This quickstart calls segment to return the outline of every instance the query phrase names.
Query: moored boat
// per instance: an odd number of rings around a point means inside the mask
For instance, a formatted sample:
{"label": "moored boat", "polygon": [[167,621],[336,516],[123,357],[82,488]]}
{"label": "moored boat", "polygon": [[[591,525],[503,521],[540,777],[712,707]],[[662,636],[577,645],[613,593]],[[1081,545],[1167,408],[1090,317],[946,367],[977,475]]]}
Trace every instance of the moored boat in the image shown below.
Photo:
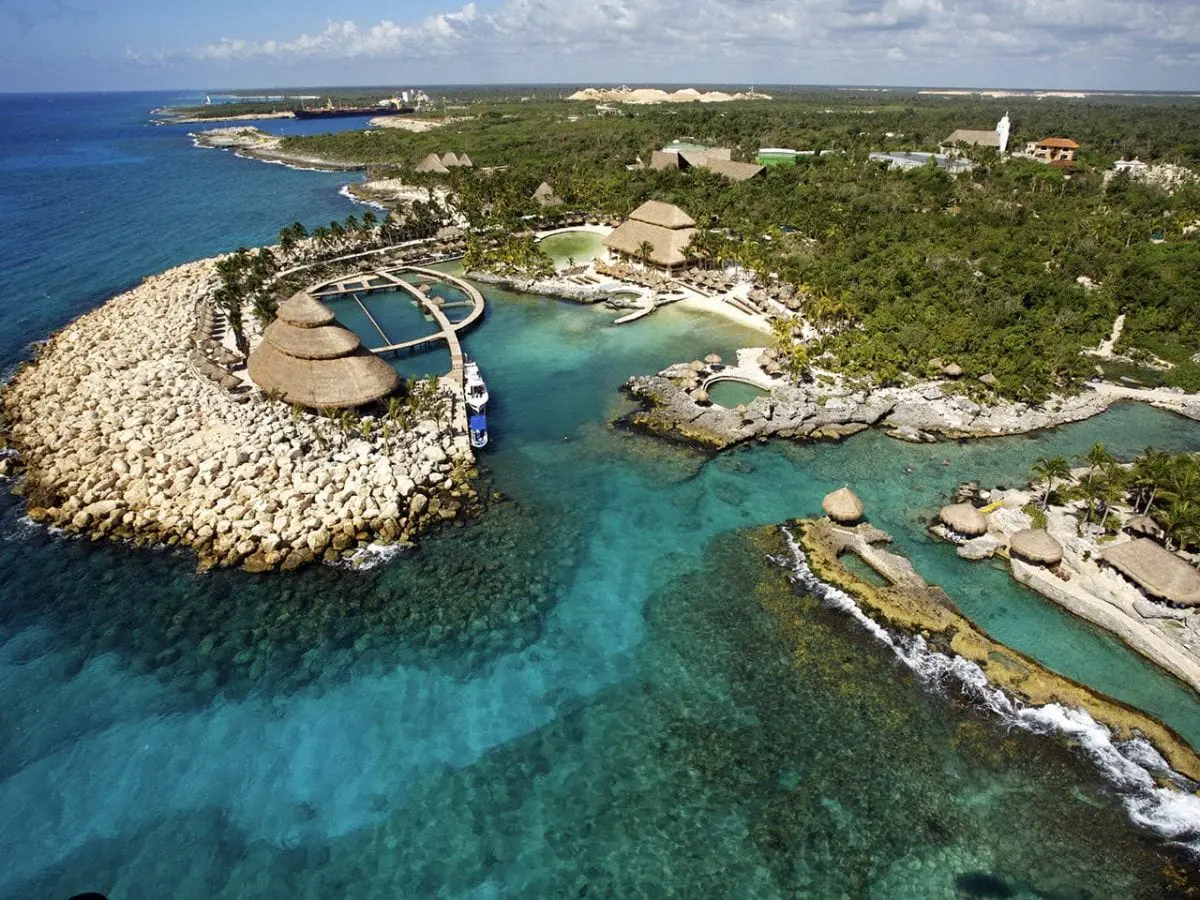
{"label": "moored boat", "polygon": [[488,442],[487,420],[485,413],[478,413],[470,416],[469,421],[469,435],[471,446],[477,449],[485,447]]}
{"label": "moored boat", "polygon": [[481,375],[478,364],[469,358],[464,361],[464,399],[470,412],[475,413],[484,411],[489,398],[487,387]]}

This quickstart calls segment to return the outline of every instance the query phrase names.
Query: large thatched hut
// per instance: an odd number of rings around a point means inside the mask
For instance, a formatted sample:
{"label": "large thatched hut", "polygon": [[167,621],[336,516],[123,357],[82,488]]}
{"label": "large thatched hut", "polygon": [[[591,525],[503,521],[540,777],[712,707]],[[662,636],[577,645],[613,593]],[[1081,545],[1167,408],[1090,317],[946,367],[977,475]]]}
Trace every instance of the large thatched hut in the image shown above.
{"label": "large thatched hut", "polygon": [[278,395],[284,401],[315,409],[361,407],[386,397],[399,387],[399,377],[393,368],[362,346],[357,335],[336,323],[334,313],[309,293],[300,292],[279,305],[276,318],[266,330],[262,340],[249,356],[248,368],[251,379],[264,391]]}
{"label": "large thatched hut", "polygon": [[1101,559],[1132,581],[1147,595],[1175,606],[1187,607],[1200,605],[1200,572],[1186,562],[1153,541],[1145,538],[1138,538],[1133,540],[1113,545],[1102,551]]}
{"label": "large thatched hut", "polygon": [[650,199],[637,208],[629,218],[603,240],[604,246],[618,255],[664,268],[671,269],[684,265],[687,260],[684,251],[695,232],[695,222],[679,207]]}
{"label": "large thatched hut", "polygon": [[976,537],[985,534],[987,530],[987,524],[985,518],[975,507],[968,503],[956,503],[942,508],[939,513],[939,517],[944,524],[953,531],[967,537]]}
{"label": "large thatched hut", "polygon": [[853,524],[863,517],[863,503],[847,486],[827,494],[822,505],[825,512],[832,520],[840,524]]}
{"label": "large thatched hut", "polygon": [[1062,546],[1043,529],[1027,529],[1014,533],[1010,539],[1009,550],[1011,555],[1030,563],[1048,566],[1055,566],[1062,561]]}

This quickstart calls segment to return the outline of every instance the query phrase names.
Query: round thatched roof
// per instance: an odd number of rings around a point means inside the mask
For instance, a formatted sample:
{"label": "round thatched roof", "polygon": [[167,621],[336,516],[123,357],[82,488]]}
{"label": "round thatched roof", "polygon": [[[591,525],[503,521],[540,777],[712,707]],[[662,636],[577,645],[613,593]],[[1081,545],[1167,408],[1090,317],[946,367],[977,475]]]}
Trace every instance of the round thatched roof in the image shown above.
{"label": "round thatched roof", "polygon": [[823,508],[827,515],[836,522],[847,524],[855,522],[862,518],[863,512],[863,506],[859,498],[851,491],[846,486],[827,495],[823,501]]}
{"label": "round thatched roof", "polygon": [[265,331],[264,338],[248,357],[248,369],[251,379],[266,392],[278,394],[284,401],[312,408],[352,408],[372,403],[393,392],[399,385],[399,376],[391,366],[361,346],[358,336],[335,322],[334,313],[307,292],[300,292],[278,306],[278,317]]}
{"label": "round thatched roof", "polygon": [[1062,560],[1062,549],[1058,542],[1043,529],[1027,529],[1016,533],[1011,538],[1009,548],[1010,554],[1032,563],[1050,566],[1056,565]]}
{"label": "round thatched roof", "polygon": [[300,291],[285,301],[279,304],[276,313],[277,317],[292,325],[302,328],[311,328],[332,324],[335,319],[335,314],[326,306],[306,291]]}
{"label": "round thatched roof", "polygon": [[314,327],[299,327],[277,318],[265,331],[264,339],[288,356],[309,360],[332,359],[347,355],[359,347],[361,343],[357,335],[345,328],[337,325],[329,325]]}
{"label": "round thatched roof", "polygon": [[361,346],[350,354],[332,359],[303,359],[287,355],[265,339],[250,355],[248,362],[249,373],[254,382],[265,391],[278,393],[284,401],[315,409],[330,408],[354,408],[374,402],[392,393],[399,385],[399,376],[391,366]]}
{"label": "round thatched roof", "polygon": [[941,508],[939,515],[940,520],[956,533],[969,537],[976,537],[984,534],[988,530],[985,518],[975,507],[968,503],[957,503]]}
{"label": "round thatched roof", "polygon": [[962,376],[964,370],[956,363],[950,363],[943,368],[943,373],[947,376],[953,378],[957,378]]}
{"label": "round thatched roof", "polygon": [[717,364],[721,363],[721,358],[718,354],[710,353],[704,358],[704,362],[708,364]]}

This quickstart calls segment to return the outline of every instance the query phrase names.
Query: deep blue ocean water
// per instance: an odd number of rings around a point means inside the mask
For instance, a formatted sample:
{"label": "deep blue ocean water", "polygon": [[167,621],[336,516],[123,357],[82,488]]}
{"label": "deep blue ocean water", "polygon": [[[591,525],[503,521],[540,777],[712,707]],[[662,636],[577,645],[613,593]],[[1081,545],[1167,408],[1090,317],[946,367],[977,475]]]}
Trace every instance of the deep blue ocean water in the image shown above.
{"label": "deep blue ocean water", "polygon": [[[612,328],[612,312],[488,289],[489,316],[466,340],[493,392],[490,486],[508,497],[476,525],[453,529],[365,573],[318,567],[292,576],[196,575],[187,557],[65,540],[23,522],[19,501],[0,500],[0,898],[59,897],[94,888],[116,898],[469,897],[863,897],[1046,896],[1162,896],[1159,841],[1135,827],[1097,767],[1057,741],[1027,734],[923,684],[848,618],[798,594],[785,628],[769,611],[763,555],[742,529],[818,512],[823,493],[848,481],[915,564],[994,635],[1058,670],[1156,714],[1200,743],[1200,708],[1193,694],[1113,641],[1019,588],[997,567],[966,564],[924,534],[924,520],[959,480],[1017,482],[1039,454],[1079,454],[1100,438],[1121,455],[1147,446],[1200,449],[1200,426],[1134,404],[1046,435],[931,447],[904,445],[870,432],[841,445],[748,447],[710,460],[610,428],[625,376],[758,340],[721,320],[671,307],[633,326]],[[147,274],[178,262],[268,240],[289,221],[317,224],[360,211],[337,192],[349,176],[291,170],[192,147],[184,126],[150,127],[146,112],[175,98],[131,94],[0,97],[6,128],[0,136],[0,363],[10,368],[28,344]],[[413,371],[444,363],[435,356],[405,361]]]}

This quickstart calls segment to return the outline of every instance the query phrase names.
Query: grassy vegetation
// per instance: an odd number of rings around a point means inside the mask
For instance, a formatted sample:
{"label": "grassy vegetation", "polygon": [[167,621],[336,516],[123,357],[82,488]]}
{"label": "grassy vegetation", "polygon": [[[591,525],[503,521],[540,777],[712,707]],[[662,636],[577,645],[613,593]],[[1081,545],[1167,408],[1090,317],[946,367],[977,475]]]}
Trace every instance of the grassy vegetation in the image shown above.
{"label": "grassy vegetation", "polygon": [[[471,225],[520,229],[542,211],[531,198],[539,182],[547,179],[571,211],[622,216],[650,197],[678,204],[701,225],[694,256],[718,264],[735,262],[800,286],[805,316],[830,332],[813,354],[831,350],[842,369],[886,382],[926,371],[932,358],[959,363],[969,378],[992,373],[999,393],[1036,403],[1092,374],[1094,361],[1078,352],[1107,336],[1119,311],[1128,317],[1119,350],[1150,352],[1177,365],[1162,381],[1200,390],[1200,367],[1189,360],[1200,348],[1200,233],[1184,230],[1200,219],[1200,191],[1193,185],[1171,192],[1121,179],[1105,184],[1102,171],[1120,155],[1195,165],[1200,161],[1200,103],[1190,99],[990,100],[842,93],[787,93],[773,101],[629,108],[619,117],[599,118],[588,103],[493,97],[458,103],[447,115],[471,118],[420,134],[391,130],[287,138],[284,149],[370,165],[375,174],[449,184]],[[1068,176],[1053,167],[979,152],[975,171],[955,179],[933,168],[891,173],[866,158],[875,149],[931,149],[956,127],[988,128],[1008,109],[1014,122],[1013,144],[1059,133],[1084,144],[1077,170]],[[659,172],[625,167],[679,136],[733,148],[735,158],[750,159],[760,145],[838,151],[737,185],[705,170]],[[468,152],[477,167],[443,176],[417,176],[411,169],[426,153]],[[1088,291],[1076,281],[1083,275],[1100,287]]]}

